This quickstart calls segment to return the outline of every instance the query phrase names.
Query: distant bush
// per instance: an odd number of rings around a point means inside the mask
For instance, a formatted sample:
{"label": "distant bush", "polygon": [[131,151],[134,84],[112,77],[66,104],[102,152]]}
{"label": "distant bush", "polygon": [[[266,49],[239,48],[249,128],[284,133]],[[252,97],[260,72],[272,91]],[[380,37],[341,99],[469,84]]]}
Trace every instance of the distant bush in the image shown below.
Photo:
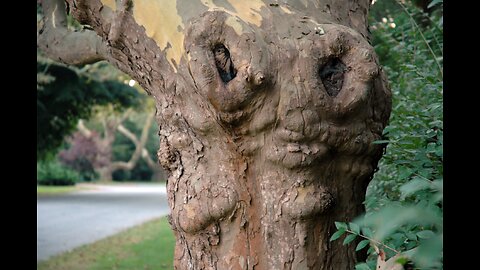
{"label": "distant bush", "polygon": [[94,166],[97,166],[101,164],[98,157],[100,151],[97,146],[96,141],[100,141],[100,136],[97,131],[92,131],[90,138],[77,131],[71,136],[67,138],[67,142],[70,144],[68,149],[64,149],[59,152],[57,156],[58,160],[64,165],[78,173],[82,181],[91,181],[96,179],[98,175],[95,171]]}
{"label": "distant bush", "polygon": [[63,166],[56,161],[51,161],[49,162],[37,162],[37,184],[40,185],[66,186],[73,185],[79,180],[79,174],[76,172]]}

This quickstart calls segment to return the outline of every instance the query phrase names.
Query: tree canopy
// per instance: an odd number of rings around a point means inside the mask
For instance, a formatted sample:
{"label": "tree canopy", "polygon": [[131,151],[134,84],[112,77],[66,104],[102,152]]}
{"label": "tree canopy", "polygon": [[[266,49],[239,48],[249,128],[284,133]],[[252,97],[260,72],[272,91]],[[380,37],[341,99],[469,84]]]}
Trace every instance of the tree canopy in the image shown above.
{"label": "tree canopy", "polygon": [[96,74],[97,70],[108,69],[107,63],[99,63],[92,67],[86,66],[82,68],[78,68],[57,63],[39,56],[37,59],[37,159],[44,159],[52,155],[61,145],[65,136],[71,134],[75,127],[79,119],[86,119],[91,115],[93,106],[111,104],[115,110],[121,110],[124,108],[138,105],[143,96],[134,88],[116,79],[110,78]]}

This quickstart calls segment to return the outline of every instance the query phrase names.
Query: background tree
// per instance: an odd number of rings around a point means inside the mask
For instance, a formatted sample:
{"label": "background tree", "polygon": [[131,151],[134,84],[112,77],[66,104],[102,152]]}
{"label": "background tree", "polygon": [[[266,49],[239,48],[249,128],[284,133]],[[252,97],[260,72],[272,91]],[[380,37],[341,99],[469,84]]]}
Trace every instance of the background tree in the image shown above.
{"label": "background tree", "polygon": [[[80,134],[75,135],[81,139],[73,142],[80,143],[89,142],[94,145],[90,149],[94,151],[87,156],[77,155],[87,150],[81,145],[73,143],[71,148],[59,154],[62,160],[66,163],[71,163],[70,160],[76,163],[78,159],[84,158],[88,160],[92,167],[98,174],[101,181],[111,181],[113,172],[117,170],[132,170],[141,157],[148,138],[148,133],[152,124],[153,114],[150,114],[146,119],[141,133],[140,138],[123,126],[123,123],[132,112],[129,110],[122,114],[116,115],[109,110],[103,110],[97,115],[102,125],[102,130],[101,135],[97,132],[93,131],[86,127],[81,119],[77,126]],[[134,151],[130,153],[129,161],[115,161],[113,158],[113,146],[115,139],[117,130],[134,143],[135,147]]]}
{"label": "background tree", "polygon": [[[158,150],[158,143],[157,128],[152,123],[154,112],[148,109],[150,105],[141,110],[129,110],[121,114],[115,113],[104,106],[96,108],[97,113],[87,122],[80,120],[77,126],[77,131],[67,140],[68,146],[58,154],[59,161],[80,173],[85,181],[97,179],[101,181],[147,180],[165,181],[165,174],[157,162],[150,155]],[[139,164],[142,160],[144,164]]]}
{"label": "background tree", "polygon": [[[164,181],[167,179],[164,171],[158,163],[158,158],[156,154],[159,148],[158,127],[156,124],[152,124],[144,147],[141,154],[141,157],[132,170],[127,171],[123,170],[118,170],[113,173],[113,180],[122,181],[134,179],[141,180]],[[121,160],[128,161],[131,154],[135,151],[136,147],[133,140],[121,133],[117,131],[117,135],[113,147],[112,146],[114,160]],[[151,114],[154,114],[154,111],[148,110],[142,111],[134,111],[130,116],[123,124],[123,128],[129,130],[132,135],[140,138],[143,127],[147,117]],[[152,102],[152,108],[154,106]]]}
{"label": "background tree", "polygon": [[[37,159],[44,159],[48,156],[53,157],[56,152],[61,145],[65,137],[75,130],[76,125],[79,119],[86,119],[91,115],[92,109],[95,105],[102,105],[111,104],[115,111],[119,111],[137,105],[141,96],[137,90],[117,80],[110,78],[107,79],[96,77],[91,67],[87,67],[80,69],[59,64],[40,56],[37,59]],[[105,63],[100,63],[96,66],[101,66],[105,67]]]}
{"label": "background tree", "polygon": [[365,190],[382,153],[383,146],[372,142],[380,139],[391,110],[390,92],[374,51],[367,40],[367,15],[370,4],[368,0],[352,1],[236,1],[67,1],[69,10],[75,18],[94,29],[71,32],[66,27],[65,2],[58,0],[42,2],[46,17],[39,36],[40,48],[54,59],[73,64],[85,63],[106,59],[137,81],[155,100],[160,131],[160,161],[169,174],[167,186],[171,215],[171,224],[176,236],[175,268],[183,269],[352,269],[362,254],[356,254],[355,248],[328,241],[334,231],[334,220],[349,220],[362,213]]}

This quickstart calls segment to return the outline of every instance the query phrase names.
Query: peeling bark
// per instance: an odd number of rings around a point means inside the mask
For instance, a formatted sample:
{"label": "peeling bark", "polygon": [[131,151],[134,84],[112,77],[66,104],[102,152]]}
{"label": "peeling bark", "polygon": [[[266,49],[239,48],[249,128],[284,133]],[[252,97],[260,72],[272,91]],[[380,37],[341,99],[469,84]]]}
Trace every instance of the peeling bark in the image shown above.
{"label": "peeling bark", "polygon": [[[355,253],[355,245],[343,246],[340,241],[328,242],[335,229],[334,220],[349,221],[364,211],[362,204],[367,186],[374,172],[383,149],[371,142],[381,139],[391,111],[391,96],[387,81],[367,36],[368,0],[349,1],[345,0],[240,1],[228,0],[202,1],[137,1],[123,15],[123,29],[110,47],[110,61],[137,80],[156,101],[160,140],[159,161],[169,175],[167,186],[171,225],[176,236],[175,269],[353,269],[359,255]],[[91,25],[104,40],[108,40],[116,5],[111,1],[69,1],[74,16],[82,22]]]}

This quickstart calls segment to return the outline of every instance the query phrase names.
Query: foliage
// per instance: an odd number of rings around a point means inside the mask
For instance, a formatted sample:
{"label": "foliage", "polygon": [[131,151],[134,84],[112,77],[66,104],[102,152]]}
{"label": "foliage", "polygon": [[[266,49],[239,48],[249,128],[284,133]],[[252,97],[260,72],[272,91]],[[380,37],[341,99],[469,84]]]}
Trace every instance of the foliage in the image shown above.
{"label": "foliage", "polygon": [[411,3],[396,1],[392,14],[383,10],[385,18],[372,22],[372,42],[390,80],[393,93],[393,109],[390,121],[384,132],[388,145],[384,156],[379,165],[379,169],[369,186],[365,202],[367,213],[349,223],[337,222],[337,230],[330,240],[342,239],[346,245],[358,237],[357,249],[369,248],[369,258],[366,263],[357,264],[357,269],[375,269],[378,252],[385,251],[388,258],[400,253],[407,259],[399,263],[405,264],[409,259],[416,268],[443,269],[443,81],[443,8],[442,1],[432,1],[429,6],[435,6],[437,10],[426,15]]}
{"label": "foliage", "polygon": [[[373,33],[373,43],[383,65],[390,80],[393,93],[393,110],[389,125],[384,130],[385,136],[389,138],[387,150],[379,165],[380,169],[369,188],[368,194],[370,199],[376,194],[391,200],[400,200],[400,186],[411,180],[420,181],[424,179],[441,181],[443,173],[443,79],[442,70],[438,68],[437,63],[442,64],[443,42],[441,29],[434,26],[419,29],[417,25],[413,24],[409,15],[404,12],[397,15],[395,21],[399,24],[393,29],[383,22],[373,23],[376,29]],[[384,204],[377,198],[367,200],[367,210]],[[412,7],[408,7],[408,12],[413,15],[418,13]],[[426,41],[431,45],[426,46]]]}
{"label": "foliage", "polygon": [[74,129],[79,119],[87,119],[91,114],[92,108],[97,105],[113,104],[114,110],[121,110],[126,107],[137,106],[140,96],[137,90],[120,81],[116,78],[105,78],[96,74],[99,70],[111,68],[106,63],[100,62],[93,65],[87,65],[81,69],[56,63],[37,54],[37,159],[41,160],[53,156],[53,154],[61,145],[65,136],[69,135]]}
{"label": "foliage", "polygon": [[85,180],[89,181],[97,178],[97,175],[94,169],[95,166],[99,165],[97,157],[99,150],[95,141],[99,139],[99,134],[95,131],[93,131],[90,137],[85,137],[82,133],[77,131],[69,138],[67,140],[70,145],[70,147],[59,152],[58,157],[60,162],[78,172],[81,176],[81,180]]}
{"label": "foliage", "polygon": [[70,169],[63,166],[57,161],[41,161],[37,163],[37,185],[60,186],[67,186],[74,185],[79,179],[78,173]]}

